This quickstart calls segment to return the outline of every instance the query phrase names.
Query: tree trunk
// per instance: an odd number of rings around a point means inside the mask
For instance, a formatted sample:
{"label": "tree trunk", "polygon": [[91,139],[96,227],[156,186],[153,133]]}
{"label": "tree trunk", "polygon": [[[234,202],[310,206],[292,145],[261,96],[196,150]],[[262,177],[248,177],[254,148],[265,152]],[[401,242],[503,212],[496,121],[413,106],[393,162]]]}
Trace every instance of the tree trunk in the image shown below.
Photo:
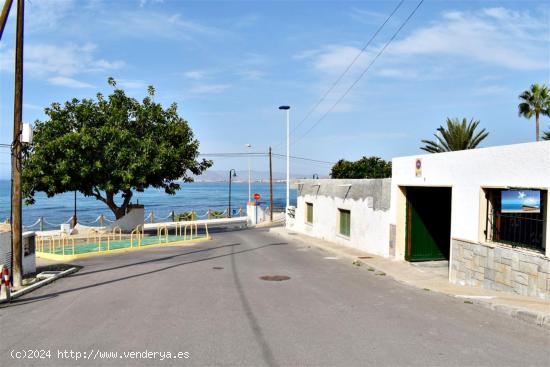
{"label": "tree trunk", "polygon": [[105,203],[113,213],[116,219],[119,219],[125,215],[127,207],[134,193],[130,190],[124,190],[122,195],[123,199],[123,203],[119,206],[116,205],[114,198],[115,194],[111,191],[105,192],[106,197],[101,196],[99,189],[94,188],[92,195],[96,197],[96,199],[101,201]]}
{"label": "tree trunk", "polygon": [[540,113],[538,112],[536,112],[536,140],[537,142],[540,141],[540,121],[539,123]]}

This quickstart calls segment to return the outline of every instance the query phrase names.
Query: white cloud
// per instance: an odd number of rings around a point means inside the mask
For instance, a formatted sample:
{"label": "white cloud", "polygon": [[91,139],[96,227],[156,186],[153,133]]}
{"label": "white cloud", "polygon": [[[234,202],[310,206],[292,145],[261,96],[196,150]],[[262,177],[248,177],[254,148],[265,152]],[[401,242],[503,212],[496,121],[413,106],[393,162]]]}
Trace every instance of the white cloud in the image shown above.
{"label": "white cloud", "polygon": [[354,20],[366,24],[381,24],[389,15],[374,11],[362,9],[356,7],[352,7],[348,15]]}
{"label": "white cloud", "polygon": [[188,79],[197,80],[201,80],[207,78],[211,73],[210,71],[206,70],[200,70],[196,69],[198,70],[190,70],[183,73],[183,76]]}
{"label": "white cloud", "polygon": [[94,86],[92,85],[69,77],[59,76],[57,77],[53,77],[48,79],[48,82],[52,84],[53,85],[74,88],[90,88]]}
{"label": "white cloud", "polygon": [[248,70],[242,70],[237,72],[236,74],[242,77],[246,80],[257,80],[261,79],[266,76],[266,73],[260,70],[252,69]]}
{"label": "white cloud", "polygon": [[[66,17],[74,8],[76,1],[74,0],[41,0],[39,1],[27,1],[25,7],[25,13],[26,30],[34,31],[53,28],[59,25],[60,21]],[[15,1],[10,13],[10,17],[16,13],[15,8]]]}
{"label": "white cloud", "polygon": [[181,14],[147,10],[145,8],[132,11],[127,11],[119,14],[115,17],[107,15],[102,19],[102,23],[110,28],[109,32],[114,32],[115,34],[139,38],[149,38],[154,37],[173,40],[178,42],[185,41],[198,42],[197,36],[217,37],[226,36],[229,32],[215,27],[207,26],[197,22],[184,18]]}
{"label": "white cloud", "polygon": [[231,86],[227,84],[201,84],[203,85],[198,85],[191,88],[190,91],[193,94],[217,94],[222,93],[227,90]]}
{"label": "white cloud", "polygon": [[395,56],[449,56],[460,57],[471,62],[481,62],[485,64],[516,70],[536,70],[548,68],[548,39],[550,30],[544,20],[532,16],[526,12],[522,13],[511,11],[504,8],[490,8],[477,12],[470,12],[452,11],[443,13],[442,19],[426,27],[418,29],[408,36],[390,46],[389,53]]}
{"label": "white cloud", "polygon": [[[43,80],[53,85],[74,88],[89,88],[94,86],[80,80],[74,77],[92,73],[113,71],[122,67],[125,63],[121,61],[110,61],[103,59],[96,59],[95,54],[97,50],[97,45],[90,43],[86,43],[81,45],[71,44],[64,45],[44,44],[26,44],[24,52],[25,57],[24,62],[25,73],[31,77]],[[13,49],[2,52],[6,56],[0,64],[0,70],[6,72],[13,73],[14,69],[13,62],[13,56],[14,52]]]}
{"label": "white cloud", "polygon": [[151,4],[155,4],[164,3],[164,0],[139,0],[139,5],[140,7],[144,7],[146,5],[150,3]]}
{"label": "white cloud", "polygon": [[138,80],[137,80],[116,79],[117,86],[123,89],[146,89],[148,85],[144,81]]}
{"label": "white cloud", "polygon": [[[313,56],[313,65],[316,70],[328,73],[342,73],[347,67],[357,56],[360,52],[360,49],[350,46],[330,45],[332,46],[326,46],[320,51],[316,53],[310,51],[309,54]],[[353,68],[358,68],[366,66],[370,58],[370,52],[364,52],[359,57],[355,63]]]}
{"label": "white cloud", "polygon": [[[90,43],[86,43],[81,45],[71,44],[61,46],[52,44],[29,44],[25,46],[24,54],[25,56],[25,71],[38,78],[46,78],[54,76],[73,76],[77,74],[96,72],[102,72],[119,69],[126,64],[122,61],[109,61],[102,59],[96,59],[94,55],[97,49],[96,45]],[[5,71],[13,72],[13,49],[5,51],[7,61],[1,64],[0,68]]]}

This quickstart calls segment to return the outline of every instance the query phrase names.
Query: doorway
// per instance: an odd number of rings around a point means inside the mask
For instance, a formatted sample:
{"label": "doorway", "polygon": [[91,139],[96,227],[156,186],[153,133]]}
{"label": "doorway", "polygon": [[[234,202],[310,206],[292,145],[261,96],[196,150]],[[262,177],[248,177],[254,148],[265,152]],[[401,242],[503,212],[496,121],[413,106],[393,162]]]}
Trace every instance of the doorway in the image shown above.
{"label": "doorway", "polygon": [[419,261],[426,261],[449,260],[451,231],[451,211],[452,189],[447,187],[407,187],[407,205],[406,244],[405,259],[412,262]]}

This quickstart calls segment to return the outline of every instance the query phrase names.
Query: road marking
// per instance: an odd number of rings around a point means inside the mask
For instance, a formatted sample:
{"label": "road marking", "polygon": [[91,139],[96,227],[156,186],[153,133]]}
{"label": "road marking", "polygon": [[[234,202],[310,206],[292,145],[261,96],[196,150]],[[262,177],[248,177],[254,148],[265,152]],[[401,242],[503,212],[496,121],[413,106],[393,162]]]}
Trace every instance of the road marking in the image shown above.
{"label": "road marking", "polygon": [[340,258],[336,257],[324,257],[324,259],[331,260],[337,260]]}

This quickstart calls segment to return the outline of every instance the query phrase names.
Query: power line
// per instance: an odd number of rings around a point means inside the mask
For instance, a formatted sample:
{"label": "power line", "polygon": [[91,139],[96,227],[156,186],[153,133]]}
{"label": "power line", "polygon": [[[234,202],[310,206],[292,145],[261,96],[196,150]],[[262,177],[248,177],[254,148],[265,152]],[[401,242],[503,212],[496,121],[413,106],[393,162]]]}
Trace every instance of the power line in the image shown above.
{"label": "power line", "polygon": [[303,134],[292,142],[293,145],[298,141],[303,138],[313,130],[346,96],[361,79],[387,48],[414,15],[425,0],[421,0],[405,20],[384,46],[367,66],[359,76],[333,105]]}
{"label": "power line", "polygon": [[[319,163],[334,165],[336,163],[327,161],[312,159],[303,157],[292,156],[288,156],[292,159],[298,160],[302,160]],[[271,153],[273,154],[273,156],[280,158],[286,158],[286,155],[282,154]]]}
{"label": "power line", "polygon": [[[259,152],[228,152],[226,153],[200,153],[199,156],[204,157],[223,158],[244,157],[248,156],[265,157],[269,156],[269,153]],[[321,160],[304,157],[292,156],[288,156],[292,159],[297,160],[302,160],[319,163],[335,165],[335,162]],[[286,158],[285,154],[272,153],[273,156],[279,158]]]}
{"label": "power line", "polygon": [[355,63],[368,47],[393,16],[401,6],[404,2],[404,0],[401,0],[393,10],[368,41],[351,62],[346,68],[332,84],[329,88],[324,94],[317,102],[308,112],[304,118],[291,130],[290,134],[294,133],[310,116],[320,105],[326,98],[329,94],[348,72]]}

